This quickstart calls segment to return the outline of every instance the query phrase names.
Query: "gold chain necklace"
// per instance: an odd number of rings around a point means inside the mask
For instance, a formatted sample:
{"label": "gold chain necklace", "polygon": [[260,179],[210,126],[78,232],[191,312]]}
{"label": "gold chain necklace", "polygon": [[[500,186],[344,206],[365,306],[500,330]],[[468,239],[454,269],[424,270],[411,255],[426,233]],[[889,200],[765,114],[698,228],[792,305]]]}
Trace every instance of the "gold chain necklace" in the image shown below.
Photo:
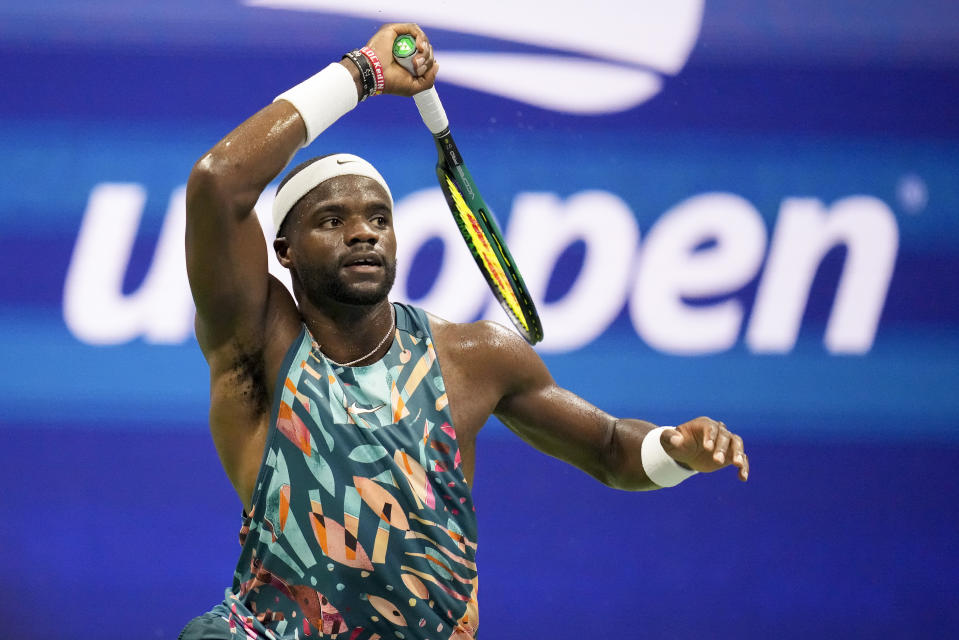
{"label": "gold chain necklace", "polygon": [[[328,356],[324,353],[324,357],[332,364],[343,367],[349,367],[368,358],[376,353],[385,343],[390,336],[394,333],[396,321],[396,312],[391,303],[391,324],[389,330],[375,347],[368,353],[361,357],[347,363],[339,363]],[[321,350],[321,345],[317,344],[318,350]]]}

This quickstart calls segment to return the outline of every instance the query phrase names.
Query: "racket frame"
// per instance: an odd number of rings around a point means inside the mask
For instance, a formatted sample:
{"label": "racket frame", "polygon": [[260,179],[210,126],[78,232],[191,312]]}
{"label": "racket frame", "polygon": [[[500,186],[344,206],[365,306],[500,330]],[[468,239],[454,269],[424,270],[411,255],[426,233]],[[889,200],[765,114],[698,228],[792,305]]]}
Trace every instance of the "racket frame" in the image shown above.
{"label": "racket frame", "polygon": [[[526,285],[506,244],[495,218],[480,193],[455,143],[448,127],[442,131],[433,134],[438,153],[436,172],[439,183],[455,221],[476,262],[495,297],[517,329],[531,345],[543,340],[542,324]],[[505,283],[499,282],[486,263],[483,253],[475,244],[466,223],[458,213],[456,197],[450,190],[451,183],[475,220],[474,232],[481,233],[488,243],[506,279]],[[515,298],[519,313],[512,307],[503,291],[504,286],[509,288]]]}

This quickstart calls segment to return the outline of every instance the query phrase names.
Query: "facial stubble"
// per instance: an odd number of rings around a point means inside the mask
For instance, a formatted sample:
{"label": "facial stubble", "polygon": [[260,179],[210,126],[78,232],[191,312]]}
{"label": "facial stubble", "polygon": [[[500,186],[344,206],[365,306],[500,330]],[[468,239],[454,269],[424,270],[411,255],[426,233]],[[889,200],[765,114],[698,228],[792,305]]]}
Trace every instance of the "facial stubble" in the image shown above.
{"label": "facial stubble", "polygon": [[359,306],[376,304],[386,299],[394,284],[396,273],[396,261],[383,256],[382,261],[384,277],[375,288],[371,289],[347,282],[343,275],[341,265],[301,265],[297,271],[307,297],[315,306],[322,306],[323,302],[332,300],[339,303]]}

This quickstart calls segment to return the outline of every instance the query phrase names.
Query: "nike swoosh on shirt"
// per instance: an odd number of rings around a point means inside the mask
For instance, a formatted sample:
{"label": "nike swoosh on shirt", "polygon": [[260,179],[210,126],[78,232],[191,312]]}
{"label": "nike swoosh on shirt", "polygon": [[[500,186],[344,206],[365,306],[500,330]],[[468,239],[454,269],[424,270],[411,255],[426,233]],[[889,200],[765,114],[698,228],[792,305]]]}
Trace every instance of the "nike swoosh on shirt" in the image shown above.
{"label": "nike swoosh on shirt", "polygon": [[351,414],[358,415],[376,412],[386,406],[385,403],[372,408],[366,409],[359,408],[354,401],[351,406],[347,407],[347,412]]}

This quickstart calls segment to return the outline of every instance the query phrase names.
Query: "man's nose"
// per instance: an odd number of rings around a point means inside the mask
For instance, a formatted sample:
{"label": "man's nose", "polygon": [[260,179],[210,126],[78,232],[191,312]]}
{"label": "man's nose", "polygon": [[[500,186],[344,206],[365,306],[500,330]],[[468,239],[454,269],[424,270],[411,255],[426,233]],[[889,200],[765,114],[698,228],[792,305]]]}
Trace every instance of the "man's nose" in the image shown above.
{"label": "man's nose", "polygon": [[374,245],[378,240],[379,236],[378,231],[370,220],[362,219],[354,219],[347,223],[347,231],[345,241],[349,245],[361,242],[367,242]]}

